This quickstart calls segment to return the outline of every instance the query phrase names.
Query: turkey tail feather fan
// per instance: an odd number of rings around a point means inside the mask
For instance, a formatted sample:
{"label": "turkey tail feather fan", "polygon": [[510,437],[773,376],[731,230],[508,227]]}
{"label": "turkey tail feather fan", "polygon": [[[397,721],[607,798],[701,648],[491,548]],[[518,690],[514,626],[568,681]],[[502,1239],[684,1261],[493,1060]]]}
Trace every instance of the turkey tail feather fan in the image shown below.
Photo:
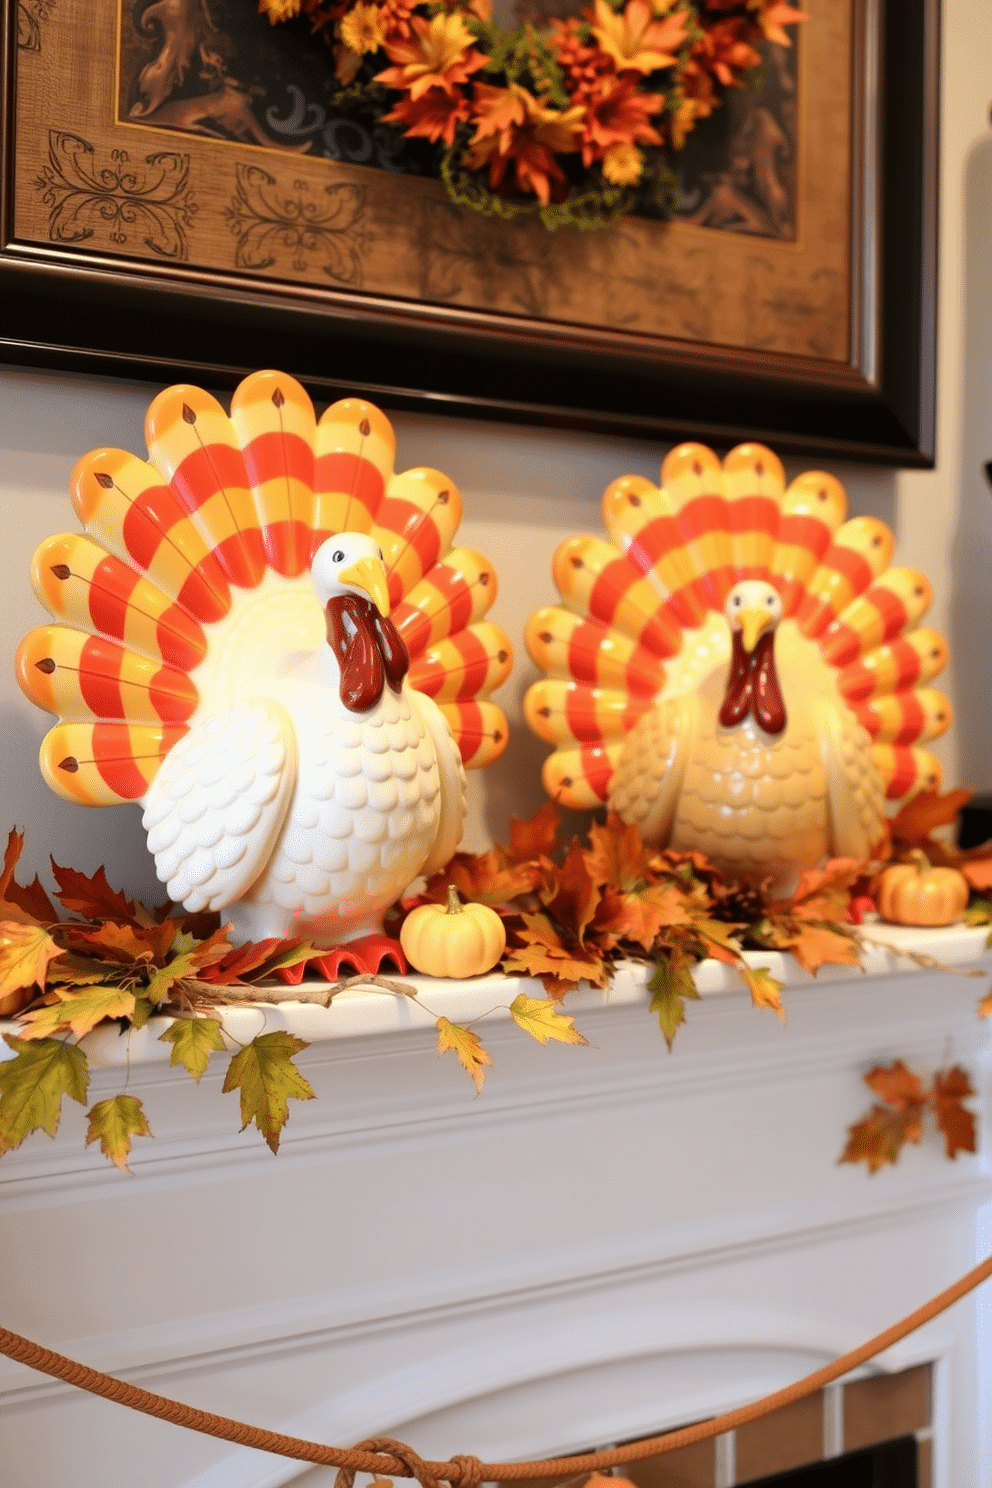
{"label": "turkey tail feather fan", "polygon": [[[947,662],[947,647],[938,633],[919,625],[931,602],[930,584],[914,569],[891,566],[895,540],[886,525],[868,516],[847,519],[845,492],[834,476],[808,471],[787,485],[781,463],[771,451],[755,443],[739,445],[723,461],[702,445],[687,442],[667,455],[658,487],[641,477],[626,476],[609,485],[602,500],[606,536],[577,535],[560,544],[552,565],[562,604],[537,610],[526,627],[527,650],[545,675],[525,695],[524,714],[533,731],[555,747],[542,772],[546,791],[567,807],[586,809],[609,803],[655,840],[701,848],[738,871],[766,852],[781,872],[843,840],[871,847],[883,829],[882,795],[897,802],[940,780],[940,765],[926,745],[951,725],[951,704],[928,684]],[[770,657],[769,646],[750,643],[736,616],[757,605],[769,608],[754,624],[774,632],[774,663],[782,682],[780,725],[763,727],[756,693],[752,719],[749,686],[760,687],[758,653]],[[701,707],[673,728],[670,700],[696,694]],[[733,652],[736,694],[733,707],[720,706]],[[818,797],[818,826],[810,833],[804,801]],[[670,777],[673,768],[682,784],[676,802]],[[790,833],[808,840],[790,849],[784,840]],[[860,825],[841,830],[844,812]]]}

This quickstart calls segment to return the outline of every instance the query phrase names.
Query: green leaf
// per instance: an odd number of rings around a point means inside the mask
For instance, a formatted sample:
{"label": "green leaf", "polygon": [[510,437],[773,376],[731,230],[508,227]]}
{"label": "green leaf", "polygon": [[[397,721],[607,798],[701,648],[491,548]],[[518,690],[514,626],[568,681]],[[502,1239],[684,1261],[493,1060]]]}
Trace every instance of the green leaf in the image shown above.
{"label": "green leaf", "polygon": [[66,1094],[81,1104],[85,1103],[88,1087],[88,1066],[85,1053],[74,1045],[54,1039],[37,1042],[30,1042],[5,1034],[5,1043],[17,1053],[14,1059],[0,1063],[0,1153],[14,1148],[35,1130],[42,1129],[54,1138],[59,1126],[62,1099]]}
{"label": "green leaf", "polygon": [[[171,1064],[182,1064],[195,1080],[199,1081],[208,1066],[212,1052],[225,1050],[225,1044],[220,1024],[212,1017],[176,1019],[160,1036],[160,1040],[172,1045]],[[225,1083],[225,1090],[229,1088]]]}
{"label": "green leaf", "polygon": [[258,1036],[231,1059],[223,1087],[224,1094],[239,1088],[242,1130],[254,1121],[273,1153],[278,1152],[280,1133],[288,1118],[288,1099],[314,1099],[315,1095],[309,1083],[292,1063],[291,1056],[308,1047],[306,1042],[283,1030]]}
{"label": "green leaf", "polygon": [[123,1171],[129,1171],[127,1159],[132,1147],[132,1136],[152,1137],[152,1133],[139,1100],[127,1094],[121,1094],[96,1104],[88,1113],[89,1122],[86,1139],[86,1146],[99,1139],[102,1151]]}
{"label": "green leaf", "polygon": [[155,1013],[155,1006],[146,997],[136,996],[135,1000],[134,1009],[131,1015],[131,1024],[134,1029],[141,1029]]}
{"label": "green leaf", "polygon": [[686,1021],[684,1004],[686,999],[699,1000],[700,995],[692,978],[689,961],[677,955],[656,963],[654,973],[647,985],[653,995],[650,1009],[658,1014],[660,1026],[670,1052],[678,1029]]}

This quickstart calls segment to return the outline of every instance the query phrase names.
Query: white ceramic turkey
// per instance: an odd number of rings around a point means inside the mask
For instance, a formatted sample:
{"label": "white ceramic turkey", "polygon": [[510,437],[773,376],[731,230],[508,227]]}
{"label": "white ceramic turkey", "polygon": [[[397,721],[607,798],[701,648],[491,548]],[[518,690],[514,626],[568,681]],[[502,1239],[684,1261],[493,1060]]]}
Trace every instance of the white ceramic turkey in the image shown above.
{"label": "white ceramic turkey", "polygon": [[37,594],[61,623],[35,629],[18,649],[18,677],[28,697],[61,717],[40,751],[44,777],[65,798],[93,806],[140,800],[159,878],[188,910],[219,909],[237,941],[292,937],[331,947],[381,930],[383,913],[415,877],[443,865],[458,846],[465,808],[464,764],[488,764],[505,746],[507,722],[487,694],[509,674],[512,652],[503,631],[482,618],[497,594],[493,568],[479,553],[450,547],[461,514],[457,487],[439,472],[425,468],[393,474],[393,430],[377,408],[352,398],[333,405],[318,422],[304,390],[283,374],[265,371],[240,384],[230,416],[200,388],[170,388],[151,404],[145,426],[153,464],[116,450],[93,450],[72,472],[72,497],[88,535],[59,535],[37,550],[32,575]]}
{"label": "white ceramic turkey", "polygon": [[740,445],[723,460],[699,444],[683,444],[665,458],[660,488],[641,477],[621,477],[603,495],[608,538],[578,535],[559,546],[553,572],[564,604],[537,611],[527,626],[527,649],[548,676],[528,689],[523,708],[529,725],[555,747],[542,772],[547,791],[568,807],[608,805],[639,826],[648,843],[702,852],[734,878],[773,879],[783,889],[827,855],[866,857],[884,830],[885,807],[940,781],[940,765],[925,745],[951,724],[948,699],[925,685],[947,662],[947,646],[937,632],[919,625],[932,597],[928,581],[915,570],[890,566],[895,540],[883,522],[863,517],[846,520],[846,496],[838,481],[822,471],[807,472],[786,486],[781,462],[759,444]]}

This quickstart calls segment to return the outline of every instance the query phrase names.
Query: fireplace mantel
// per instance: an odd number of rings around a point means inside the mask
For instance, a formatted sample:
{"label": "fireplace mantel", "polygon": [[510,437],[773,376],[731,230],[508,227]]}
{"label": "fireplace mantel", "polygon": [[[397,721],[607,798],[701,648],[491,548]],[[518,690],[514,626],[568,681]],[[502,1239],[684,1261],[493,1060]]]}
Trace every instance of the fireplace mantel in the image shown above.
{"label": "fireplace mantel", "polygon": [[[648,1010],[643,970],[623,970],[610,993],[580,992],[566,1004],[591,1047],[538,1046],[497,1011],[480,1028],[495,1064],[479,1098],[451,1055],[438,1062],[432,1021],[407,1000],[382,993],[345,992],[327,1009],[304,1004],[231,1009],[226,1024],[235,1038],[285,1026],[312,1042],[298,1060],[319,1099],[295,1103],[275,1159],[255,1131],[238,1132],[237,1096],[222,1094],[222,1057],[195,1088],[151,1026],[127,1040],[104,1032],[89,1039],[92,1102],[121,1089],[123,1064],[156,1136],[136,1142],[130,1178],[83,1145],[84,1121],[70,1101],[55,1141],[38,1134],[0,1162],[5,1325],[88,1362],[203,1407],[304,1436],[345,1444],[371,1434],[399,1434],[427,1455],[530,1456],[617,1441],[709,1415],[775,1389],[858,1343],[952,1281],[989,1248],[992,1184],[986,1152],[948,1162],[933,1134],[876,1177],[836,1162],[848,1127],[871,1103],[860,1076],[874,1063],[900,1058],[924,1073],[960,1061],[983,1096],[988,1090],[992,1028],[974,1016],[982,984],[944,971],[918,970],[883,949],[870,950],[866,975],[826,967],[815,980],[775,955],[753,958],[786,982],[787,1028],[753,1007],[733,970],[706,962],[671,1056]],[[325,1488],[333,1474],[181,1432],[6,1363],[0,1369],[0,1450],[5,1488],[103,1488],[117,1482],[149,1488]],[[935,1488],[965,1488],[992,1480],[989,1408],[980,1409],[980,1298],[966,1301],[877,1361],[887,1371],[935,1362]],[[487,978],[453,985],[416,980],[431,1011],[463,1022],[540,985]],[[905,932],[883,932],[952,966],[977,961],[984,931]]]}

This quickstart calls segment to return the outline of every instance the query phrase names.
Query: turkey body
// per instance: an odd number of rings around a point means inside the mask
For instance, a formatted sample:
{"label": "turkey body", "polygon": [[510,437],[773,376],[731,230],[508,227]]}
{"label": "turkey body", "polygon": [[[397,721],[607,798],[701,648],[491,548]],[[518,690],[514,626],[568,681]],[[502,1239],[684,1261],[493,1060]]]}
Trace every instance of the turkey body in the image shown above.
{"label": "turkey body", "polygon": [[637,822],[646,842],[702,852],[730,878],[753,881],[770,878],[783,892],[791,891],[800,872],[830,855],[866,857],[879,836],[884,818],[884,788],[869,751],[870,739],[838,695],[831,674],[815,651],[787,621],[776,635],[776,657],[786,704],[787,725],[779,733],[767,733],[751,715],[732,727],[722,726],[719,715],[726,688],[726,670],[720,665],[693,692],[663,698],[639,720],[627,740],[611,784],[610,804],[625,820]]}
{"label": "turkey body", "polygon": [[420,871],[436,840],[441,814],[441,778],[435,745],[409,687],[397,694],[387,688],[374,708],[362,715],[346,711],[327,688],[300,678],[298,684],[272,690],[296,721],[297,768],[296,784],[286,820],[263,873],[229,912],[235,940],[301,936],[330,944],[380,930],[382,911]]}

